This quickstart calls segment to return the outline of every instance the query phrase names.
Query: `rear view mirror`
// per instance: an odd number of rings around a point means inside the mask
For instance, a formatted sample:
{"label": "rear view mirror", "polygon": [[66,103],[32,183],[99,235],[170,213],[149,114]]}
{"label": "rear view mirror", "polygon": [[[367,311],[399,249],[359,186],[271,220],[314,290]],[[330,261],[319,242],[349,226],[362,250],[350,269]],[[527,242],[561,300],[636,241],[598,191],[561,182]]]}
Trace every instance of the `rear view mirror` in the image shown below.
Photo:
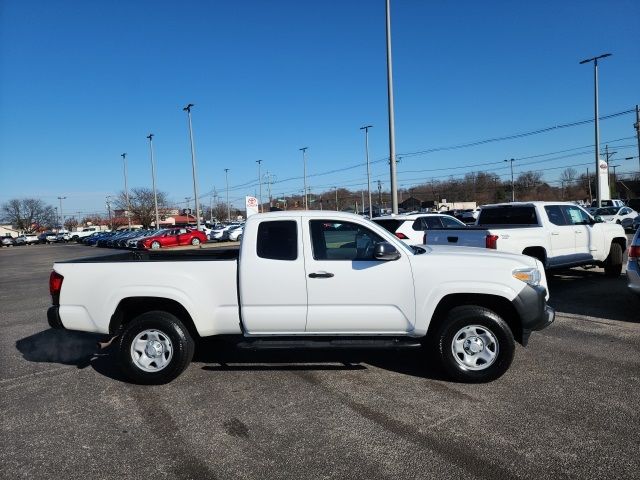
{"label": "rear view mirror", "polygon": [[380,242],[375,245],[374,250],[374,258],[378,260],[391,261],[396,260],[400,258],[400,254],[393,245],[387,242]]}

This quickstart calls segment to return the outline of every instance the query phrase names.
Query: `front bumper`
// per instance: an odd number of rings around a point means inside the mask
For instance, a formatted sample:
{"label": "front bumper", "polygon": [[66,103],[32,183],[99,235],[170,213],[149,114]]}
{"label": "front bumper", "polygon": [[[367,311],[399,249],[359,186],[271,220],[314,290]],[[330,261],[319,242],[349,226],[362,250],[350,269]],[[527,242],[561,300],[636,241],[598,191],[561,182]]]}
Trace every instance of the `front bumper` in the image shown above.
{"label": "front bumper", "polygon": [[519,315],[521,323],[522,331],[521,342],[523,346],[527,345],[529,337],[532,331],[544,329],[554,321],[555,317],[555,310],[546,303],[546,289],[541,286],[534,287],[527,285],[513,301],[513,304]]}

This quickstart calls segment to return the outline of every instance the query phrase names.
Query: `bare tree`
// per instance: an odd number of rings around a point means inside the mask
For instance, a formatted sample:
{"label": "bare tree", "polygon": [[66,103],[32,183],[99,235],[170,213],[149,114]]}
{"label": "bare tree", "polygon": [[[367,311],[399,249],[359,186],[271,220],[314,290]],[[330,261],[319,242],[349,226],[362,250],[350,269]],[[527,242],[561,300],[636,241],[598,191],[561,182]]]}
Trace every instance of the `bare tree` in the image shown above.
{"label": "bare tree", "polygon": [[23,199],[12,199],[2,205],[1,211],[4,221],[10,223],[19,230],[27,232],[33,232],[43,228],[50,228],[56,225],[56,215],[55,208],[50,205],[46,205],[41,199],[28,198]]}
{"label": "bare tree", "polygon": [[[145,187],[132,188],[129,194],[129,205],[127,205],[126,196],[124,192],[120,192],[115,202],[117,207],[123,210],[128,210],[130,215],[145,228],[149,228],[151,224],[155,221],[155,207],[153,190]],[[157,192],[158,208],[164,208],[167,204],[167,193],[159,191]]]}

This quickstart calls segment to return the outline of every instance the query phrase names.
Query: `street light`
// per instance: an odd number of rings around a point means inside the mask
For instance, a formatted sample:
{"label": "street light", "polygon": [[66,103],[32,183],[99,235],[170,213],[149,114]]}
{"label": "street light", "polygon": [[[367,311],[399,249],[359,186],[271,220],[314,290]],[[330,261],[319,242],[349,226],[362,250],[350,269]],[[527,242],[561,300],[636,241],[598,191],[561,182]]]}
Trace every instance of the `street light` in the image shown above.
{"label": "street light", "polygon": [[308,210],[307,189],[307,185],[306,182],[307,178],[306,169],[306,151],[309,147],[304,147],[299,149],[303,154],[303,163],[304,193],[304,206],[305,210]]}
{"label": "street light", "polygon": [[64,218],[62,206],[62,200],[66,199],[67,198],[66,196],[64,197],[59,196],[57,197],[60,203],[60,221],[61,227],[64,227],[63,222],[64,224]]}
{"label": "street light", "polygon": [[122,153],[121,156],[123,160],[124,179],[125,191],[126,209],[125,214],[127,218],[128,222],[128,227],[131,228],[130,209],[130,204],[128,191],[127,178],[127,164],[126,159],[127,153]]}
{"label": "street light", "polygon": [[510,162],[511,172],[511,182],[512,198],[512,202],[515,202],[515,195],[514,182],[513,163],[514,159],[512,158],[508,160],[506,159],[505,158],[504,162]]}
{"label": "street light", "polygon": [[395,144],[394,106],[393,87],[392,62],[391,35],[390,4],[390,0],[386,0],[386,42],[387,64],[388,109],[389,138],[390,182],[392,209],[392,214],[398,214],[397,179],[396,165]]}
{"label": "street light", "polygon": [[194,195],[196,214],[196,220],[197,230],[201,230],[200,217],[200,208],[199,204],[197,183],[196,164],[194,144],[192,126],[191,113],[191,109],[195,104],[189,104],[182,110],[187,112],[191,151],[192,165],[193,184],[194,190]]}
{"label": "street light", "polygon": [[261,213],[265,213],[264,212],[262,204],[262,192],[261,171],[261,164],[263,160],[255,160],[258,165],[258,170],[259,190],[259,201],[260,209]]}
{"label": "street light", "polygon": [[371,192],[370,169],[369,153],[368,134],[368,129],[374,127],[371,125],[367,125],[359,129],[365,131],[365,148],[366,154],[367,176],[368,193],[369,209],[369,218],[372,218],[372,196]]}
{"label": "street light", "polygon": [[230,221],[230,210],[229,197],[229,193],[228,174],[229,170],[230,169],[226,168],[224,169],[225,173],[226,191],[226,197],[227,209],[228,217],[227,219],[229,223]]}
{"label": "street light", "polygon": [[154,198],[155,214],[156,219],[155,224],[156,229],[160,228],[159,227],[159,215],[157,198],[156,181],[155,167],[154,156],[153,143],[152,139],[155,134],[151,133],[145,138],[149,138],[150,151],[150,155],[152,174],[152,182]]}
{"label": "street light", "polygon": [[593,62],[594,66],[594,101],[595,119],[594,123],[595,131],[595,147],[596,195],[597,207],[601,206],[602,193],[598,179],[600,170],[599,163],[599,123],[598,100],[598,60],[612,55],[610,52],[602,55],[580,61],[579,64],[584,64]]}

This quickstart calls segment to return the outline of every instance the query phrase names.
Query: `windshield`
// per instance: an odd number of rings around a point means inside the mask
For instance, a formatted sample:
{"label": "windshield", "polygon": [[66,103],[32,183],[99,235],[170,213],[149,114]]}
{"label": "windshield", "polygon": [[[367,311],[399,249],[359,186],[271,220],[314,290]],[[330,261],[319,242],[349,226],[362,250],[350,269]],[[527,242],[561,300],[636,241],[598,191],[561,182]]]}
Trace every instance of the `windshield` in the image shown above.
{"label": "windshield", "polygon": [[595,215],[599,216],[608,215],[616,215],[616,214],[620,209],[620,207],[607,207],[603,208],[599,208],[597,211],[596,209]]}

